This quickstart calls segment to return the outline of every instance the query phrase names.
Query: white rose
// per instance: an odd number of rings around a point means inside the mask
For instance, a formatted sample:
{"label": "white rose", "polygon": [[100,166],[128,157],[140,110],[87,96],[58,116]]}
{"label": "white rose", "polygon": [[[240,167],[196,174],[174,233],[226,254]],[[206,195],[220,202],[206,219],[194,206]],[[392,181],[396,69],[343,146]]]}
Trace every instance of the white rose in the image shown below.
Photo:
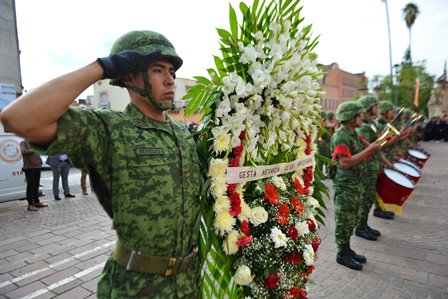
{"label": "white rose", "polygon": [[257,226],[261,224],[266,222],[268,218],[268,214],[266,210],[262,207],[256,207],[252,209],[251,214],[250,221],[255,225],[253,226]]}
{"label": "white rose", "polygon": [[252,278],[251,274],[251,270],[248,266],[244,265],[240,265],[236,271],[235,275],[234,276],[234,280],[237,284],[242,285],[247,285],[251,283],[253,278]]}

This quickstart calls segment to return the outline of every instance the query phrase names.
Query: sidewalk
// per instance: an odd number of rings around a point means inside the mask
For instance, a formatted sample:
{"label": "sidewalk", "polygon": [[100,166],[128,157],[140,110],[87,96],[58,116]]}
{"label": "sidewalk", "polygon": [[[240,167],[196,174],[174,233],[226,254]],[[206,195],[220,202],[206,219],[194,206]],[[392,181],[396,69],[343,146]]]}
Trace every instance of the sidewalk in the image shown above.
{"label": "sidewalk", "polygon": [[[416,186],[411,199],[404,203],[402,216],[396,216],[394,220],[386,220],[369,215],[369,225],[373,228],[380,230],[382,234],[377,241],[369,241],[355,236],[351,238],[353,249],[358,253],[367,256],[367,261],[362,271],[354,271],[335,263],[336,249],[334,238],[334,210],[333,197],[326,201],[328,210],[326,214],[326,227],[321,229],[321,237],[323,241],[318,252],[319,258],[316,264],[316,269],[311,277],[316,281],[316,286],[310,286],[309,299],[322,298],[382,298],[386,299],[397,298],[431,298],[444,299],[448,298],[448,163],[448,143],[439,143],[427,142],[420,145],[432,155],[422,170],[422,175]],[[329,180],[328,185],[332,186]]]}
{"label": "sidewalk", "polygon": [[[354,271],[335,263],[336,250],[334,240],[334,206],[331,198],[326,200],[328,209],[326,219],[327,226],[320,229],[322,241],[315,270],[311,277],[317,284],[310,287],[308,298],[381,298],[385,299],[400,298],[421,298],[448,299],[448,154],[448,143],[422,143],[423,147],[432,154],[413,193],[412,199],[404,204],[403,214],[390,221],[370,216],[369,225],[380,230],[382,234],[378,241],[367,241],[356,236],[352,237],[353,248],[368,259],[362,271]],[[0,298],[95,298],[97,280],[116,238],[111,228],[111,221],[93,196],[82,196],[79,189],[73,189],[77,197],[56,202],[48,194],[44,200],[50,206],[35,212],[26,212],[26,201],[19,206],[0,206]]]}

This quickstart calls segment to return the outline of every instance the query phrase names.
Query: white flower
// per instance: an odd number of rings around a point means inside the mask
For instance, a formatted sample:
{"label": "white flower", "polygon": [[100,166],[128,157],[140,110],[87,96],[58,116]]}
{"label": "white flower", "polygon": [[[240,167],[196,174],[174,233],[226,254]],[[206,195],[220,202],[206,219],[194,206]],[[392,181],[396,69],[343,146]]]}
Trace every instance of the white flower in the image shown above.
{"label": "white flower", "polygon": [[249,44],[243,50],[243,52],[239,60],[239,62],[243,63],[244,64],[251,63],[255,62],[258,55],[257,51],[253,45]]}
{"label": "white flower", "polygon": [[303,235],[310,233],[308,225],[306,221],[302,221],[304,222],[297,222],[295,225],[296,229],[298,230],[299,236],[305,236]]}
{"label": "white flower", "polygon": [[[238,216],[239,221],[248,220],[250,221],[251,216],[252,218],[252,211],[251,209],[243,199],[241,197],[241,212]],[[241,194],[242,194],[243,193],[238,193]],[[241,195],[239,196],[243,197]]]}
{"label": "white flower", "polygon": [[215,136],[213,143],[214,150],[216,153],[220,153],[224,151],[227,151],[229,148],[231,138],[230,134],[224,134],[226,135]]}
{"label": "white flower", "polygon": [[219,213],[222,212],[229,211],[231,206],[229,198],[226,196],[221,196],[215,199],[214,208],[215,213]]}
{"label": "white flower", "polygon": [[310,266],[314,264],[314,262],[315,254],[313,249],[311,245],[307,244],[306,243],[303,253],[303,257],[307,266]]}
{"label": "white flower", "polygon": [[216,199],[224,195],[227,190],[226,180],[226,176],[224,175],[219,175],[221,176],[217,176],[212,179],[212,183],[211,187],[212,189],[212,193]]}
{"label": "white flower", "polygon": [[248,266],[244,265],[240,265],[237,269],[235,273],[234,278],[235,283],[239,284],[240,285],[249,285],[252,281],[253,279],[251,274],[251,270]]}
{"label": "white flower", "polygon": [[273,176],[271,179],[271,181],[275,187],[276,187],[282,191],[286,191],[287,188],[282,178],[278,176]]}
{"label": "white flower", "polygon": [[276,227],[272,227],[271,230],[270,236],[275,245],[274,246],[275,248],[286,247],[287,245],[288,238],[287,237],[281,230]]}
{"label": "white flower", "polygon": [[251,222],[255,225],[253,226],[257,226],[264,223],[268,220],[268,214],[266,210],[262,207],[260,206],[252,209],[251,212],[250,222]]}
{"label": "white flower", "polygon": [[224,252],[228,255],[230,255],[234,254],[238,251],[238,247],[236,243],[240,236],[240,235],[237,231],[233,230],[227,235],[227,236],[222,244]]}
{"label": "white flower", "polygon": [[227,169],[228,161],[227,159],[223,160],[224,159],[216,159],[212,158],[210,162],[209,171],[208,175],[211,177],[215,177],[220,175],[224,175],[225,174]]}
{"label": "white flower", "polygon": [[230,215],[228,211],[224,211],[222,212],[216,213],[216,215],[214,221],[214,225],[217,232],[220,236],[222,236],[231,231],[236,222],[236,219]]}
{"label": "white flower", "polygon": [[309,205],[314,209],[320,207],[320,205],[318,201],[314,198],[313,197],[309,197],[307,202],[308,202]]}

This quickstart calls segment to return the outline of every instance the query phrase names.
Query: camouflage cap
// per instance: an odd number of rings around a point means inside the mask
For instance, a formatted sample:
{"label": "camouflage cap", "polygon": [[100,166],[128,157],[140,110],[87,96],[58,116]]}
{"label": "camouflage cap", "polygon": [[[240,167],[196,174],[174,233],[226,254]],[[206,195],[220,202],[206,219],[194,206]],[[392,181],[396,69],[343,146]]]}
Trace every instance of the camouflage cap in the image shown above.
{"label": "camouflage cap", "polygon": [[379,102],[377,98],[373,95],[364,95],[358,99],[358,103],[363,107],[365,112],[370,110],[373,106],[379,104]]}
{"label": "camouflage cap", "polygon": [[379,106],[378,113],[381,114],[385,114],[390,110],[394,110],[394,107],[390,101],[384,101],[384,100],[379,102]]}
{"label": "camouflage cap", "polygon": [[336,112],[336,119],[340,121],[346,121],[351,119],[360,114],[364,111],[363,107],[358,103],[355,101],[348,101],[339,105]]}
{"label": "camouflage cap", "polygon": [[[174,47],[168,39],[159,33],[147,30],[140,30],[138,31],[131,31],[123,35],[116,40],[112,46],[110,54],[116,54],[125,51],[133,51],[143,55],[147,55],[155,51],[160,51],[161,55],[156,58],[159,59],[166,59],[170,60],[176,72],[182,65],[183,61],[176,52]],[[122,86],[121,79],[112,79],[110,82],[111,85],[115,85]],[[136,69],[142,66],[136,65]]]}
{"label": "camouflage cap", "polygon": [[335,116],[334,112],[328,112],[327,114],[327,118],[331,119],[335,117]]}

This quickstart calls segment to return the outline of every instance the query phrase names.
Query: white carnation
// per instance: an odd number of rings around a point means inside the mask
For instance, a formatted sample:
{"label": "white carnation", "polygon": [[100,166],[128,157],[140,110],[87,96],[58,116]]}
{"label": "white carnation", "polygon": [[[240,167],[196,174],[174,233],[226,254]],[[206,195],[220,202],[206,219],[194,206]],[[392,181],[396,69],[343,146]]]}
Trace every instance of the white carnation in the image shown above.
{"label": "white carnation", "polygon": [[249,285],[252,281],[253,279],[251,274],[251,270],[248,266],[244,265],[240,265],[237,269],[234,276],[234,280],[237,284],[242,285]]}

